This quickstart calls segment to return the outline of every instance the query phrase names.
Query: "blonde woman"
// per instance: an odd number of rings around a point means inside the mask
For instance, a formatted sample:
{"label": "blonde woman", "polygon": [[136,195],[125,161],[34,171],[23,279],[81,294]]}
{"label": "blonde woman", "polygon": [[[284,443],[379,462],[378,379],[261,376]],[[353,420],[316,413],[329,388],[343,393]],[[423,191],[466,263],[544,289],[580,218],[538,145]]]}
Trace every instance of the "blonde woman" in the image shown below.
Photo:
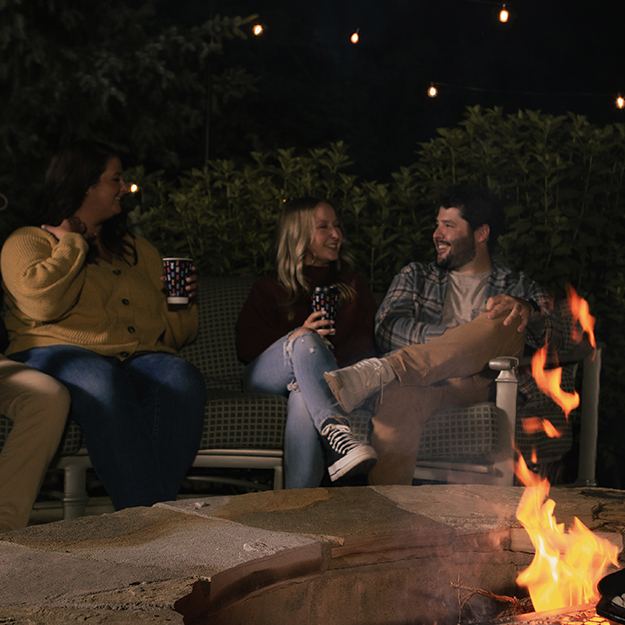
{"label": "blonde woman", "polygon": [[[255,283],[241,311],[237,324],[237,350],[240,360],[246,364],[245,383],[248,390],[288,395],[288,415],[285,433],[285,483],[289,488],[318,487],[327,472],[331,481],[365,472],[375,463],[376,455],[372,447],[357,440],[351,432],[347,416],[336,403],[323,378],[323,373],[356,361],[364,355],[374,353],[373,322],[376,307],[373,297],[364,279],[350,268],[343,253],[343,234],[334,209],[328,202],[309,197],[290,201],[279,220],[277,238],[276,275],[262,278]],[[323,319],[323,311],[310,312],[314,287],[335,285],[341,294],[335,322]]]}

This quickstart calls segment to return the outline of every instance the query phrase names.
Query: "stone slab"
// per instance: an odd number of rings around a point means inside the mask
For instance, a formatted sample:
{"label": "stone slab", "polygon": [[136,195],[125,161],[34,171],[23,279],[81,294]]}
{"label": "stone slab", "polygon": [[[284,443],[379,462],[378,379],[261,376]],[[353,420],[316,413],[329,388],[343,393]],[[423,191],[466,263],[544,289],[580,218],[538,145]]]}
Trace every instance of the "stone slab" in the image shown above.
{"label": "stone slab", "polygon": [[[362,625],[395,618],[407,620],[415,606],[400,599],[408,595],[438,601],[438,610],[452,610],[454,599],[448,583],[460,575],[466,583],[482,584],[512,583],[519,568],[527,563],[529,546],[523,543],[524,532],[513,516],[523,488],[452,486],[334,488],[280,491],[182,501],[34,527],[0,536],[0,622],[13,623],[121,623],[165,622],[182,623],[183,612],[188,622],[234,625],[249,622],[249,610],[254,610],[256,625],[284,623]],[[569,524],[574,515],[621,546],[620,536],[625,527],[625,492],[602,489],[554,488],[557,519]],[[339,590],[350,599],[351,613],[332,611]],[[296,620],[279,620],[286,615],[280,606],[291,606],[299,615]],[[435,615],[443,624],[447,612]]]}

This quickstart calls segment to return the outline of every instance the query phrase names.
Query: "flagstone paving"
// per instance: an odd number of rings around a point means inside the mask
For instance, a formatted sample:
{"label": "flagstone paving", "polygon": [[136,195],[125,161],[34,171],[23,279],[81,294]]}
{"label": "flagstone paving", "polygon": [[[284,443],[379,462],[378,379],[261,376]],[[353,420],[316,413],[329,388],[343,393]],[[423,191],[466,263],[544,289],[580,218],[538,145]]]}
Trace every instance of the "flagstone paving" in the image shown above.
{"label": "flagstone paving", "polygon": [[[223,625],[322,625],[371,625],[409,623],[458,623],[458,595],[451,582],[511,595],[516,575],[531,560],[531,544],[513,515],[523,489],[485,486],[440,485],[412,487],[392,486],[273,491],[235,496],[185,500],[39,526],[0,535],[0,623],[60,625],[74,623],[105,624],[175,623]],[[569,524],[575,516],[619,546],[625,526],[625,492],[605,489],[553,488],[557,520]],[[477,600],[471,609],[486,616],[490,604]]]}

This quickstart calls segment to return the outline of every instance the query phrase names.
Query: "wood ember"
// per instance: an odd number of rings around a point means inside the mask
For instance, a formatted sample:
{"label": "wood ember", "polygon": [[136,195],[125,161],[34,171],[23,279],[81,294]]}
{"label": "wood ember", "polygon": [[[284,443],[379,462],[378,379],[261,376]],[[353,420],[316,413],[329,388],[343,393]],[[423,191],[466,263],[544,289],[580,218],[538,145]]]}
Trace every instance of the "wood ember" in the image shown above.
{"label": "wood ember", "polygon": [[481,596],[503,605],[495,620],[490,620],[488,625],[611,625],[609,620],[596,614],[592,607],[584,606],[577,609],[573,607],[542,613],[533,612],[533,607],[530,597],[519,598],[514,596],[502,595],[480,588],[464,585],[459,582],[450,582],[450,586],[458,590],[458,598],[459,610],[458,625],[480,625],[480,623],[463,618],[463,610],[472,598],[476,596]]}

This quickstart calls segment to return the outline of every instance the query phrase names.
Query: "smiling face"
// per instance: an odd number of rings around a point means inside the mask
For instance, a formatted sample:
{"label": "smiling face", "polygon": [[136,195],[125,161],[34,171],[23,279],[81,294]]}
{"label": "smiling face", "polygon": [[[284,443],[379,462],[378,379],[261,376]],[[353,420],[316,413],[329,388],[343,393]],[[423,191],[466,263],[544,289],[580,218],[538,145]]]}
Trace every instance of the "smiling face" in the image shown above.
{"label": "smiling face", "polygon": [[462,216],[460,210],[454,207],[438,209],[437,226],[433,234],[437,265],[445,269],[454,270],[462,270],[473,261],[476,255],[476,248],[475,235],[468,223]]}
{"label": "smiling face", "polygon": [[96,228],[109,219],[121,213],[122,209],[120,202],[122,196],[129,192],[122,175],[122,166],[119,157],[113,157],[108,160],[105,169],[100,176],[99,181],[88,189],[83,202],[75,215],[84,222],[89,230]]}
{"label": "smiling face", "polygon": [[331,262],[338,260],[343,237],[341,229],[334,209],[328,203],[322,202],[315,207],[313,218],[314,222],[312,240],[308,248],[304,264],[316,266],[326,266]]}

